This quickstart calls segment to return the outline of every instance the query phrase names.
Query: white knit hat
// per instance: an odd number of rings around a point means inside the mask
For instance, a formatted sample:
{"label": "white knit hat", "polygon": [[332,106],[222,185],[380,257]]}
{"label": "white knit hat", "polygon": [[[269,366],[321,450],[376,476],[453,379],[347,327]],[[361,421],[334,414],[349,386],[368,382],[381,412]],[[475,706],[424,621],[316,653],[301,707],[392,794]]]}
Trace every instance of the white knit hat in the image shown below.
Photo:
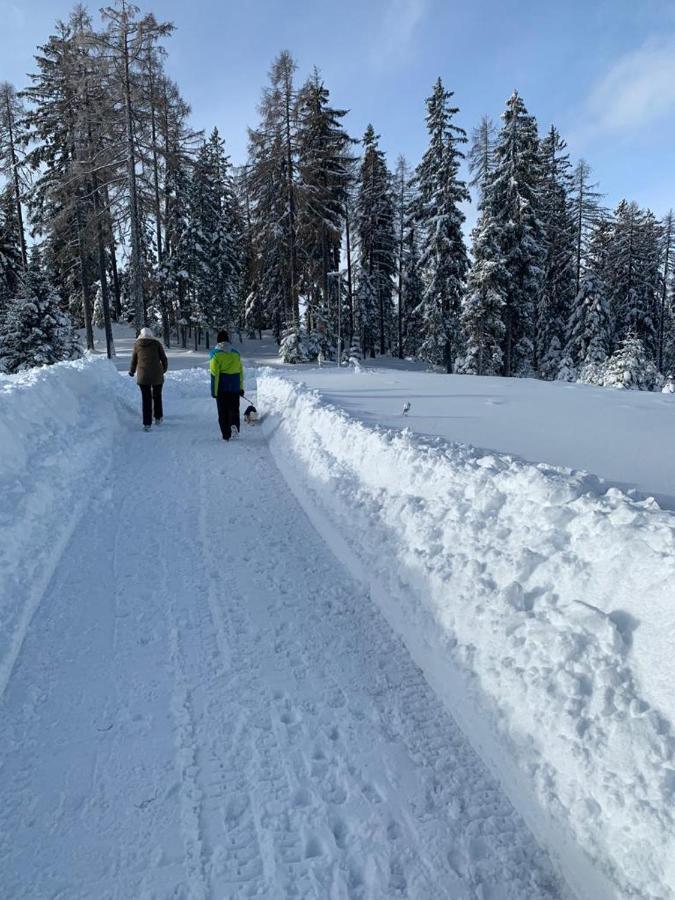
{"label": "white knit hat", "polygon": [[155,337],[155,336],[151,328],[147,327],[143,327],[139,334],[139,338],[151,339]]}

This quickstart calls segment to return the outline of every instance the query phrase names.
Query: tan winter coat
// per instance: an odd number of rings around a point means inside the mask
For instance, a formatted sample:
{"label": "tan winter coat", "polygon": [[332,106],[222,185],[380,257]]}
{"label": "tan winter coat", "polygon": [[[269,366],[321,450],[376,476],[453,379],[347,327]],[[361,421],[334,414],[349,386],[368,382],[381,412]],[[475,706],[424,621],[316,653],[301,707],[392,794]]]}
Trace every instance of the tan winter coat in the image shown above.
{"label": "tan winter coat", "polygon": [[130,375],[136,375],[137,384],[149,386],[163,384],[165,373],[168,367],[168,362],[165,351],[160,341],[155,338],[138,338],[134,345],[130,368]]}

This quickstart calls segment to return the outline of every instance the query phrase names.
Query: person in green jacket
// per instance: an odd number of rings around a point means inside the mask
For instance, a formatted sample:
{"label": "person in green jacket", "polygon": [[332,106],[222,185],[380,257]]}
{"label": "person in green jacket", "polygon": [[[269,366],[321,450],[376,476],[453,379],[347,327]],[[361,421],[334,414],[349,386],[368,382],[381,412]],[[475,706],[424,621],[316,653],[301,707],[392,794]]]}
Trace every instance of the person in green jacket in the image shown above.
{"label": "person in green jacket", "polygon": [[222,330],[217,333],[217,343],[210,355],[211,395],[217,402],[219,424],[223,440],[229,441],[232,436],[232,428],[236,429],[236,435],[240,430],[240,397],[244,396],[244,372],[240,354],[230,343],[229,336],[226,331]]}

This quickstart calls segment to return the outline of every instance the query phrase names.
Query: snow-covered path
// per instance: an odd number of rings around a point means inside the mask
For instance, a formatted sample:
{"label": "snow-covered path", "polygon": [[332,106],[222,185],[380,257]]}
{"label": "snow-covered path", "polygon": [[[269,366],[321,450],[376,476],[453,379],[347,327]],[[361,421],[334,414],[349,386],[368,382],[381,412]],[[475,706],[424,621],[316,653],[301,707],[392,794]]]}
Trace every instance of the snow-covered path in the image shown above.
{"label": "snow-covered path", "polygon": [[107,488],[81,520],[32,621],[3,698],[0,737],[0,880],[3,896],[15,898],[396,898],[541,898],[566,896],[547,859],[444,710],[364,590],[339,563],[302,513],[270,456],[260,429],[247,429],[239,443],[219,441],[211,401],[173,398],[168,390],[166,425],[145,435],[135,422],[119,438]]}

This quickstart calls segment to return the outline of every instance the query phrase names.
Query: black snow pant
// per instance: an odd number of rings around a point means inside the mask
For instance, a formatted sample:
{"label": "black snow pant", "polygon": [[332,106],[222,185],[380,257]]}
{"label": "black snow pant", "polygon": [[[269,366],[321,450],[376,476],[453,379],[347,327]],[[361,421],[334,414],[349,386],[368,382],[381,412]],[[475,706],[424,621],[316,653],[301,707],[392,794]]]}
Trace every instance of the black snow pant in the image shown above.
{"label": "black snow pant", "polygon": [[230,440],[232,433],[232,426],[236,426],[238,432],[240,429],[240,396],[239,392],[227,392],[223,391],[218,394],[217,399],[218,419],[222,437],[226,440]]}
{"label": "black snow pant", "polygon": [[153,407],[155,420],[163,419],[162,390],[163,385],[160,384],[151,386],[147,385],[139,385],[142,396],[142,413],[144,426],[151,426],[153,418]]}

